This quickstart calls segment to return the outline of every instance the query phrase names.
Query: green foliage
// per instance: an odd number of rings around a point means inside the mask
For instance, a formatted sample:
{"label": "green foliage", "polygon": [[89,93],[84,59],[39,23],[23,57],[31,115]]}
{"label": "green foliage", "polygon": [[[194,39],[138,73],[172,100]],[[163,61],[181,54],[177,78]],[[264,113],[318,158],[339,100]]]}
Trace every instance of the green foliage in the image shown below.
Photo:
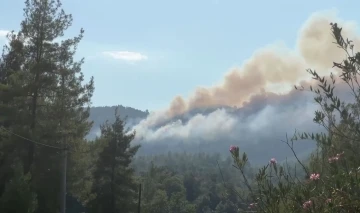
{"label": "green foliage", "polygon": [[177,192],[173,194],[172,193],[169,203],[169,212],[180,213],[195,213],[196,211],[196,209],[194,205],[190,204],[189,203],[185,198],[185,193],[183,192]]}
{"label": "green foliage", "polygon": [[[220,212],[232,209],[237,211],[240,201],[232,187],[238,188],[242,185],[238,178],[231,176],[233,169],[230,163],[231,158],[222,159],[216,154],[211,155],[203,153],[196,154],[180,153],[168,153],[167,155],[145,156],[139,156],[134,159],[133,166],[140,174],[140,180],[143,184],[142,197],[142,212],[194,212],[198,213],[207,212]],[[251,176],[249,167],[246,176]],[[221,175],[219,172],[219,167],[221,170]],[[247,190],[244,190],[245,195]]]}
{"label": "green foliage", "polygon": [[148,201],[144,206],[143,204],[143,209],[145,212],[152,213],[167,213],[168,211],[168,206],[167,202],[166,202],[168,198],[166,192],[162,190],[156,190],[156,191],[153,195],[153,197],[150,202]]}
{"label": "green foliage", "polygon": [[13,170],[13,177],[6,183],[4,192],[0,198],[0,212],[15,213],[24,213],[22,212],[33,213],[37,208],[37,196],[33,191],[31,185],[31,175],[29,174],[23,175],[23,168],[20,161],[16,161],[12,168]]}
{"label": "green foliage", "polygon": [[[315,94],[315,100],[321,109],[315,112],[314,121],[328,130],[328,134],[300,133],[296,133],[289,141],[288,137],[285,142],[293,152],[302,170],[307,174],[305,178],[294,176],[282,166],[278,165],[275,159],[271,159],[269,164],[260,169],[256,176],[255,184],[251,185],[245,175],[242,179],[250,193],[247,197],[242,197],[243,200],[249,200],[249,207],[256,212],[272,212],[276,213],[287,212],[360,212],[359,194],[360,180],[358,175],[359,171],[360,160],[358,156],[360,133],[359,129],[360,125],[359,109],[360,105],[360,86],[358,79],[360,60],[360,53],[353,53],[353,45],[351,41],[342,37],[340,28],[335,24],[331,24],[332,32],[338,46],[345,51],[347,58],[341,63],[334,62],[334,67],[338,68],[341,72],[342,83],[348,85],[355,98],[355,103],[344,103],[335,94],[335,78],[332,73],[329,80],[318,75],[316,71],[308,70],[319,86],[315,90],[311,85],[309,90]],[[294,151],[293,144],[296,140],[311,139],[316,141],[318,147],[307,163],[301,162]],[[238,147],[231,147],[230,149],[235,167],[243,174],[244,166],[248,160],[245,152],[241,157]],[[336,114],[340,121],[335,120]]]}
{"label": "green foliage", "polygon": [[[25,0],[24,19],[18,33],[11,32],[8,36],[8,42],[0,59],[0,212],[17,213],[55,213],[59,211],[60,178],[62,173],[60,149],[69,148],[67,175],[67,191],[74,203],[80,202],[94,213],[137,212],[138,184],[142,183],[142,212],[155,213],[205,213],[260,212],[277,213],[300,212],[360,212],[360,159],[358,155],[360,148],[360,87],[359,79],[360,53],[354,53],[354,47],[351,41],[342,37],[340,28],[335,24],[330,25],[336,43],[346,54],[345,60],[340,63],[334,62],[334,67],[341,71],[341,83],[347,85],[354,96],[354,103],[343,103],[336,94],[335,84],[337,79],[332,73],[328,78],[321,76],[314,70],[307,70],[316,82],[317,86],[310,86],[309,91],[314,93],[316,102],[321,109],[315,112],[314,122],[324,127],[328,133],[301,133],[295,132],[294,136],[283,141],[293,152],[297,162],[295,167],[288,164],[279,165],[274,158],[256,172],[251,167],[246,153],[241,153],[239,147],[230,147],[231,156],[223,160],[220,155],[177,153],[170,152],[166,155],[134,157],[140,146],[131,144],[136,133],[126,131],[124,119],[116,113],[101,128],[101,135],[92,142],[85,139],[92,127],[96,128],[100,120],[99,112],[109,108],[95,108],[90,119],[95,121],[95,127],[89,122],[91,97],[94,91],[94,82],[92,77],[86,84],[81,68],[84,60],[75,61],[74,57],[79,43],[83,36],[83,29],[76,37],[58,42],[54,39],[61,38],[72,22],[72,16],[62,11],[60,0]],[[293,148],[295,142],[311,139],[316,142],[317,148],[306,162],[300,161]],[[123,114],[138,118],[144,118],[148,113],[122,107]],[[239,172],[234,173],[234,166]]]}
{"label": "green foliage", "polygon": [[[84,77],[81,71],[82,60],[75,62],[74,57],[78,44],[84,35],[81,29],[79,36],[59,42],[54,41],[62,37],[72,22],[72,17],[61,9],[61,3],[57,0],[25,0],[24,17],[19,32],[8,34],[8,44],[4,49],[0,62],[0,125],[1,129],[0,142],[1,151],[0,156],[0,195],[4,193],[5,188],[4,184],[11,180],[14,176],[10,168],[16,158],[20,159],[23,166],[23,173],[31,176],[30,183],[37,195],[38,205],[36,212],[44,212],[49,213],[58,211],[59,204],[60,183],[61,171],[59,149],[63,147],[67,147],[80,152],[70,152],[68,162],[68,192],[83,202],[87,202],[91,181],[86,181],[91,175],[88,171],[89,162],[86,155],[81,154],[81,150],[87,150],[88,146],[84,138],[92,124],[88,122],[90,101],[94,88],[92,78],[89,83],[84,82]],[[45,145],[37,145],[32,141],[38,141]],[[58,149],[48,147],[58,147]]]}
{"label": "green foliage", "polygon": [[216,213],[237,213],[238,211],[238,209],[235,204],[230,201],[226,200],[225,201],[221,201],[217,206],[215,212]]}
{"label": "green foliage", "polygon": [[199,196],[200,192],[200,181],[195,178],[195,175],[189,173],[185,175],[183,182],[184,186],[186,190],[186,199],[191,202],[192,202]]}
{"label": "green foliage", "polygon": [[103,149],[99,154],[94,173],[94,182],[92,192],[96,194],[96,197],[90,203],[91,212],[106,212],[113,213],[121,211],[130,212],[135,212],[136,208],[137,188],[137,184],[134,178],[134,172],[130,165],[133,157],[136,153],[140,146],[139,145],[131,146],[131,143],[136,133],[127,133],[124,128],[125,123],[116,112],[115,115],[115,122],[111,125],[107,123],[101,127],[101,136],[98,140],[98,143],[104,144]]}
{"label": "green foliage", "polygon": [[149,113],[147,110],[143,111],[129,107],[121,106],[123,105],[117,105],[119,106],[114,106],[110,107],[106,106],[102,107],[91,107],[90,110],[90,115],[89,120],[93,121],[93,126],[87,137],[90,140],[94,140],[97,136],[97,131],[99,128],[105,121],[114,122],[115,120],[113,113],[116,107],[123,120],[127,117],[133,119],[144,119]]}

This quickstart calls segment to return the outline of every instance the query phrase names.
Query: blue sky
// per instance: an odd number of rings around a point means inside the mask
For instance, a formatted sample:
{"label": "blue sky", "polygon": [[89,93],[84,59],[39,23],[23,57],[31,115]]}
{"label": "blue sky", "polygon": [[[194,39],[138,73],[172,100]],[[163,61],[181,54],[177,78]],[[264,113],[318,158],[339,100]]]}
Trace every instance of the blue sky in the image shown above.
{"label": "blue sky", "polygon": [[[327,0],[308,1],[292,1],[276,0],[272,1],[208,0],[183,0],[179,1],[159,0],[104,0],[100,1],[90,0],[62,0],[65,11],[73,14],[74,20],[73,25],[67,32],[66,36],[74,36],[82,26],[85,30],[85,36],[79,48],[78,56],[85,57],[86,62],[83,67],[83,71],[86,77],[94,76],[96,85],[93,101],[94,106],[115,105],[119,104],[145,110],[154,110],[166,107],[175,95],[188,96],[198,86],[210,86],[220,82],[224,74],[232,67],[238,65],[251,56],[254,51],[267,45],[281,40],[289,47],[294,47],[299,29],[312,13],[323,10],[336,8],[339,12],[339,16],[346,20],[357,20],[360,2]],[[22,17],[23,0],[3,0],[0,7],[0,30],[17,30]]]}

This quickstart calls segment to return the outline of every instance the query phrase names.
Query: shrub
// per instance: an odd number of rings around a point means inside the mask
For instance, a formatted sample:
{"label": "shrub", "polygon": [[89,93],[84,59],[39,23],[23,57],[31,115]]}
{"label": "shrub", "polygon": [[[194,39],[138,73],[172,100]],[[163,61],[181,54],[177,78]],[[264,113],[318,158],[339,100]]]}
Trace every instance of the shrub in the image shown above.
{"label": "shrub", "polygon": [[[302,88],[298,90],[314,92],[316,102],[321,108],[315,112],[314,122],[323,126],[328,132],[327,134],[321,133],[296,133],[290,139],[286,137],[285,142],[293,152],[297,161],[306,177],[300,177],[291,173],[287,165],[279,165],[273,157],[268,164],[259,170],[254,180],[248,180],[244,173],[244,166],[248,161],[246,153],[241,154],[238,147],[230,146],[230,152],[233,158],[234,165],[242,175],[242,179],[248,191],[248,195],[237,194],[248,206],[246,211],[271,213],[308,212],[360,212],[360,166],[360,158],[358,154],[360,143],[360,86],[359,82],[360,62],[360,53],[354,53],[354,46],[351,41],[343,38],[340,27],[335,23],[331,25],[331,30],[337,44],[346,54],[346,58],[342,63],[333,62],[334,66],[340,70],[341,83],[349,87],[355,99],[354,103],[344,103],[334,93],[336,80],[332,72],[329,78],[321,77],[313,70],[306,70],[318,84],[317,89],[309,85],[309,90]],[[312,138],[317,143],[317,147],[307,163],[300,162],[293,148],[294,141]],[[240,212],[246,209],[239,209]]]}

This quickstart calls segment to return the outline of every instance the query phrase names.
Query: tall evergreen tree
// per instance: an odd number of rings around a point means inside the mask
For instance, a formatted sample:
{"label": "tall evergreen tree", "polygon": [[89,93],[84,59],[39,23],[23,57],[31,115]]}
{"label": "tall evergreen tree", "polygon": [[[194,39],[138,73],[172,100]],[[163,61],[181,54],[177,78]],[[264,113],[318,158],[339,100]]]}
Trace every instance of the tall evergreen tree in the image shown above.
{"label": "tall evergreen tree", "polygon": [[[35,141],[56,147],[69,147],[72,151],[69,156],[68,173],[68,189],[78,198],[87,201],[90,188],[89,173],[87,169],[88,165],[85,154],[80,153],[88,147],[84,139],[92,125],[88,120],[90,103],[94,88],[93,77],[88,83],[84,83],[84,77],[81,71],[81,66],[84,60],[74,61],[77,46],[83,36],[82,28],[79,36],[59,42],[55,39],[61,38],[72,22],[72,16],[62,11],[60,0],[26,0],[24,12],[25,17],[21,24],[21,29],[17,35],[13,34],[9,36],[9,45],[5,50],[0,63],[0,108],[4,110],[0,114],[0,125],[12,132]],[[59,150],[37,145],[12,134],[6,135],[2,133],[0,137],[0,147],[6,147],[7,151],[0,154],[0,179],[5,181],[11,179],[10,165],[11,153],[16,155],[23,159],[24,174],[30,173],[32,185],[38,196],[38,212],[56,212],[59,206],[58,198],[59,192],[61,165]],[[0,184],[0,194],[4,189],[4,185]],[[83,181],[84,175],[87,181]]]}
{"label": "tall evergreen tree", "polygon": [[[21,37],[12,32],[8,34],[9,44],[4,47],[3,53],[0,59],[0,132],[0,195],[2,194],[5,184],[11,177],[11,167],[13,160],[20,154],[21,146],[23,144],[16,143],[4,128],[9,129],[13,124],[21,122],[21,116],[24,111],[24,104],[21,98],[24,95],[23,82],[21,82],[21,77],[20,67],[24,60],[23,53],[23,41]],[[16,100],[20,97],[20,101]],[[14,151],[18,149],[18,153]]]}
{"label": "tall evergreen tree", "polygon": [[125,123],[121,119],[116,110],[115,115],[116,118],[114,123],[110,125],[108,122],[101,126],[101,137],[98,139],[99,143],[104,143],[105,145],[99,156],[94,174],[93,192],[96,193],[96,198],[91,203],[90,207],[93,212],[99,213],[106,212],[110,213],[123,212],[135,212],[136,210],[137,186],[134,177],[134,172],[130,165],[133,157],[136,153],[140,146],[136,145],[132,146],[131,143],[135,137],[135,132],[127,133],[124,128]]}
{"label": "tall evergreen tree", "polygon": [[31,189],[30,178],[31,180],[30,174],[24,175],[22,166],[21,161],[15,160],[12,168],[14,174],[10,181],[7,182],[4,192],[0,197],[0,212],[13,213],[19,213],[26,212],[31,213],[35,212],[37,206],[37,202],[36,195]]}

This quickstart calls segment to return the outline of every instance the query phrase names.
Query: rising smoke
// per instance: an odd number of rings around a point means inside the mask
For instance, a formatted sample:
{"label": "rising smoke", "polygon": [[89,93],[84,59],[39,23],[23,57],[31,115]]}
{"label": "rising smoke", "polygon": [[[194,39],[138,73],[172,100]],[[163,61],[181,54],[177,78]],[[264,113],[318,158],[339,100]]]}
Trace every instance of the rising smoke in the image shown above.
{"label": "rising smoke", "polygon": [[[356,47],[360,47],[360,41],[356,34],[356,25],[352,22],[346,22],[339,19],[334,11],[313,14],[299,31],[296,48],[292,49],[274,45],[258,50],[240,67],[232,69],[224,76],[222,83],[216,86],[207,88],[200,87],[195,89],[194,93],[189,98],[175,97],[167,109],[151,113],[147,118],[134,127],[137,133],[137,138],[144,144],[153,142],[162,143],[171,143],[176,141],[183,143],[220,143],[224,144],[237,142],[242,145],[265,143],[271,144],[284,138],[286,132],[292,132],[296,129],[303,131],[321,131],[321,129],[312,122],[314,110],[318,107],[314,104],[312,93],[293,91],[293,85],[301,83],[309,84],[311,77],[305,70],[309,68],[315,68],[320,75],[327,75],[331,72],[336,73],[332,68],[334,61],[339,62],[344,58],[344,51],[340,49],[333,43],[334,39],[330,30],[330,22],[337,22],[343,29],[343,34],[353,40]],[[238,106],[234,113],[224,108],[219,108],[209,113],[193,113],[195,109],[219,106]],[[190,117],[186,120],[178,119],[179,115]]]}

